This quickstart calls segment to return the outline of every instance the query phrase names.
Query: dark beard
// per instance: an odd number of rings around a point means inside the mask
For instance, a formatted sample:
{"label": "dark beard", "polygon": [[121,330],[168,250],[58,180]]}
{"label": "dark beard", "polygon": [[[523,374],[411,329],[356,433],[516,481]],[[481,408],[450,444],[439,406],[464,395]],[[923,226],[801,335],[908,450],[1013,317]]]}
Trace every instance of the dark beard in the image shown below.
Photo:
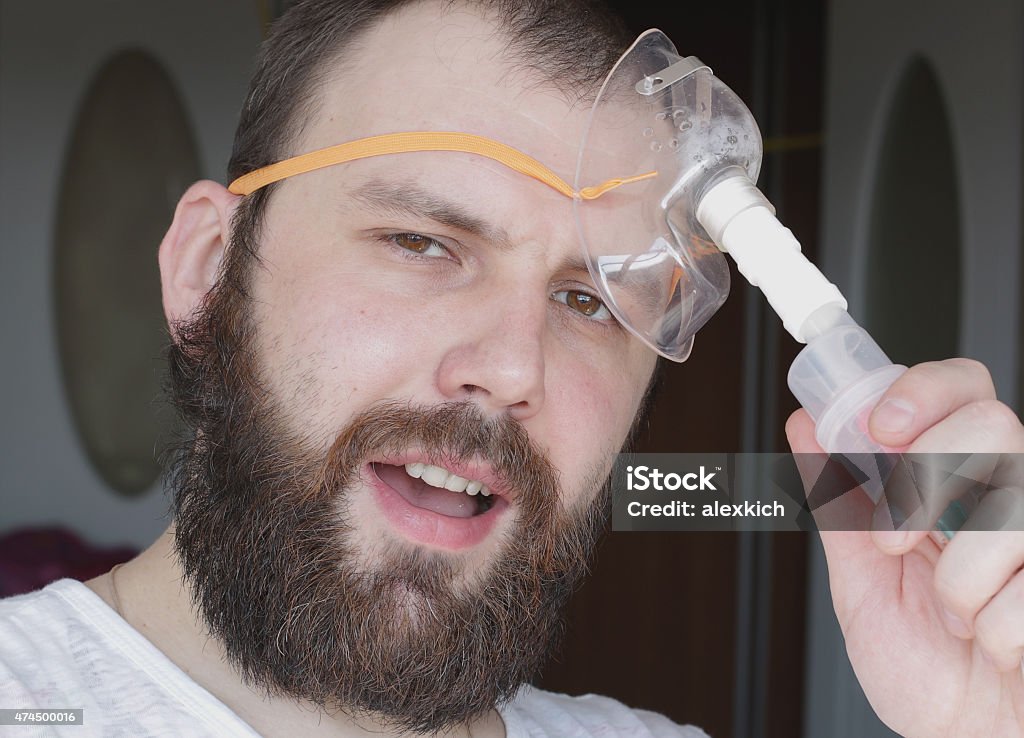
{"label": "dark beard", "polygon": [[[324,453],[286,430],[257,366],[245,292],[248,252],[232,247],[224,275],[194,320],[176,327],[177,338],[169,349],[171,397],[191,431],[175,458],[168,481],[173,500],[176,548],[195,607],[243,680],[268,694],[310,701],[326,712],[341,711],[355,717],[366,715],[400,731],[437,732],[464,724],[513,697],[519,686],[534,677],[561,636],[563,608],[583,573],[606,516],[609,489],[604,485],[597,500],[579,510],[565,511],[556,471],[518,423],[507,417],[487,421],[470,401],[422,408],[392,401],[373,406],[352,420]],[[467,578],[457,557],[394,540],[375,551],[371,568],[353,548],[346,499],[364,463],[414,446],[440,458],[485,458],[520,496],[506,512],[515,518],[493,562]]]}

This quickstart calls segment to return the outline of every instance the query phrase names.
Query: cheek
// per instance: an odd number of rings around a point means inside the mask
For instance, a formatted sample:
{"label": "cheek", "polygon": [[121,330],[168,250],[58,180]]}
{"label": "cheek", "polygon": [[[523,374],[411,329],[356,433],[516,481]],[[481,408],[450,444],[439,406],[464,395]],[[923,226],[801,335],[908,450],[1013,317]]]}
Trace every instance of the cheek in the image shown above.
{"label": "cheek", "polygon": [[572,382],[565,378],[548,388],[549,416],[555,425],[551,429],[550,453],[556,466],[563,471],[563,490],[570,506],[596,493],[596,488],[585,488],[598,470],[610,471],[615,455],[620,449],[633,422],[639,401],[639,395],[634,384],[624,384],[623,377],[629,375],[610,369],[581,371],[577,366],[573,371]]}
{"label": "cheek", "polygon": [[408,382],[426,367],[431,348],[428,338],[433,333],[415,313],[416,302],[407,296],[385,293],[365,279],[323,273],[268,283],[261,309],[259,354],[271,391],[283,401],[285,414],[306,428],[322,434],[335,431],[342,420],[375,401],[409,394]]}

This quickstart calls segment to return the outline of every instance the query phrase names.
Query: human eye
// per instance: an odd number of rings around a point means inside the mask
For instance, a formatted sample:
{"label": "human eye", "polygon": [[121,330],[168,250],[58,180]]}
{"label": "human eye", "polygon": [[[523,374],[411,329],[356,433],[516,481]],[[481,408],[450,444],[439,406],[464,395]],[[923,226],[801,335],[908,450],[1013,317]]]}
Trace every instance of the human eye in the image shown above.
{"label": "human eye", "polygon": [[576,312],[593,321],[613,323],[615,319],[605,304],[596,296],[588,292],[577,289],[565,289],[554,292],[552,296],[555,300],[565,305]]}
{"label": "human eye", "polygon": [[383,235],[384,239],[411,257],[446,258],[452,258],[452,254],[449,249],[436,239],[416,233],[406,232],[401,232]]}

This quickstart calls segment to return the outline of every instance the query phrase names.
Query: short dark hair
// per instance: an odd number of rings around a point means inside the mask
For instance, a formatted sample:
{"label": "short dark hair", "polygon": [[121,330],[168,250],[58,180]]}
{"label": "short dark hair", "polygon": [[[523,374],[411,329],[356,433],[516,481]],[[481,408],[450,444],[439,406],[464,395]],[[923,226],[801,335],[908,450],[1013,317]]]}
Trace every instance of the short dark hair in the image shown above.
{"label": "short dark hair", "polygon": [[[228,169],[228,181],[299,152],[288,152],[289,145],[300,135],[303,123],[315,116],[319,87],[324,84],[334,61],[341,60],[352,42],[390,14],[424,0],[300,0],[275,22],[262,46],[237,128]],[[622,22],[599,0],[434,0],[442,9],[462,5],[492,14],[506,38],[511,61],[583,99],[593,92],[632,39]],[[237,225],[259,227],[273,185],[245,197]]]}

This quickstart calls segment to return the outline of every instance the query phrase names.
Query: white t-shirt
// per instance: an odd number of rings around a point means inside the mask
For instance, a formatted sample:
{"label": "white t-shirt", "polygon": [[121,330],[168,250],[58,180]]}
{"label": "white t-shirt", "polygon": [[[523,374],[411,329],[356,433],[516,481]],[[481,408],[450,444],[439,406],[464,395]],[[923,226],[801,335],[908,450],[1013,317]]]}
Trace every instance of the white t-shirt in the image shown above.
{"label": "white t-shirt", "polygon": [[[81,726],[0,726],[0,736],[34,738],[38,736],[101,737],[184,736],[255,736],[259,735],[226,706],[188,676],[87,587],[75,580],[63,579],[31,594],[0,600],[0,708],[33,710],[84,709]],[[631,709],[612,699],[593,695],[571,697],[524,686],[512,702],[500,709],[508,738],[587,738],[623,736],[642,738],[700,738],[706,734],[695,728],[676,724],[653,712]]]}

